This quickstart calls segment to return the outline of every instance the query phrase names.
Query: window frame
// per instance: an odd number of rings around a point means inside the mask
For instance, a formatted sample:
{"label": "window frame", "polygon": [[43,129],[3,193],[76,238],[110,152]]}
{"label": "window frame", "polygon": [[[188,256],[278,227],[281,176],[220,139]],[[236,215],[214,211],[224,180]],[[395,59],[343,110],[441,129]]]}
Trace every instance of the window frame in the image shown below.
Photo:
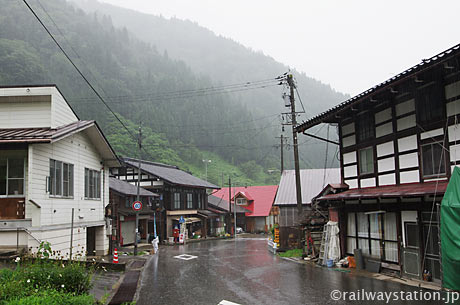
{"label": "window frame", "polygon": [[179,192],[174,192],[172,197],[173,201],[173,209],[176,210],[180,210],[181,206],[181,193]]}
{"label": "window frame", "polygon": [[[236,198],[236,205],[247,205],[247,200],[248,199],[244,198],[239,197],[241,198]],[[244,203],[241,203],[242,202]]]}
{"label": "window frame", "polygon": [[189,209],[193,209],[193,194],[191,193],[186,193],[186,208]]}
{"label": "window frame", "polygon": [[356,140],[361,143],[361,142],[369,140],[375,138],[375,123],[374,114],[371,112],[366,112],[365,114],[361,114],[356,117]]}
{"label": "window frame", "polygon": [[[422,144],[420,146],[420,150],[421,156],[420,160],[422,164],[421,163],[422,177],[425,178],[433,178],[442,177],[447,174],[446,159],[445,153],[442,141],[433,141],[433,142]],[[428,166],[425,161],[425,152],[423,148],[430,147],[431,163],[431,167],[432,172],[428,173],[426,166]],[[439,163],[436,161],[435,154],[439,154],[439,151],[434,151],[435,146],[441,150],[441,171],[438,173],[436,173],[439,167]]]}
{"label": "window frame", "polygon": [[[74,177],[75,169],[74,164],[65,162],[59,160],[51,159],[50,157],[50,172],[48,184],[48,192],[50,197],[54,198],[73,199],[74,197]],[[56,163],[60,163],[60,183],[59,188],[60,186],[60,194],[57,193],[56,183],[57,183],[56,175],[57,171]],[[64,170],[67,165],[67,191],[66,189],[67,195],[64,194],[65,189],[64,184]]]}
{"label": "window frame", "polygon": [[439,83],[433,83],[433,84],[418,90],[415,96],[416,116],[417,123],[425,129],[441,121],[446,117],[445,112],[446,107],[445,102],[444,87]]}
{"label": "window frame", "polygon": [[[5,174],[5,193],[0,195],[0,198],[21,198],[25,196],[25,190],[26,184],[25,186],[26,174],[26,158],[24,157],[20,158],[10,157],[3,157],[6,161],[6,166],[5,164],[6,169]],[[9,178],[10,164],[11,163],[9,163],[11,159],[16,160],[22,160],[22,177],[18,178],[14,177]],[[22,181],[22,193],[20,194],[9,194],[9,181],[12,180],[17,180]]]}
{"label": "window frame", "polygon": [[[359,176],[365,175],[374,174],[375,170],[375,166],[374,161],[375,161],[374,156],[374,148],[373,146],[369,146],[358,150],[358,158],[359,172]],[[366,152],[366,171],[363,171],[362,155],[361,157],[362,152]],[[370,151],[371,161],[370,163],[372,167],[370,171],[368,168],[369,166],[368,162],[369,163],[367,159],[368,155],[367,152]]]}
{"label": "window frame", "polygon": [[85,167],[84,182],[84,196],[85,200],[100,200],[101,198],[101,171],[96,170],[88,168]]}

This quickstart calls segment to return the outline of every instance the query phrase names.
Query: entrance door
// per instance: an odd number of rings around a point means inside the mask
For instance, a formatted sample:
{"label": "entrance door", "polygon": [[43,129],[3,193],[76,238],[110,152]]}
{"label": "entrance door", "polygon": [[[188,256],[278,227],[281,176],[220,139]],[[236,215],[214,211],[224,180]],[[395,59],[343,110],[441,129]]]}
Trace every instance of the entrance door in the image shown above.
{"label": "entrance door", "polygon": [[87,227],[87,254],[88,256],[92,256],[96,255],[96,251],[95,253],[96,247],[96,227]]}
{"label": "entrance door", "polygon": [[419,228],[417,222],[404,222],[405,234],[405,247],[401,247],[401,258],[403,266],[402,272],[404,276],[411,278],[415,278],[419,279],[421,276],[421,259],[420,255],[419,234]]}
{"label": "entrance door", "polygon": [[439,252],[439,239],[438,214],[436,213],[431,214],[430,212],[422,212],[423,230],[423,237],[425,249],[424,270],[428,270],[431,273],[433,280],[441,282],[440,260]]}

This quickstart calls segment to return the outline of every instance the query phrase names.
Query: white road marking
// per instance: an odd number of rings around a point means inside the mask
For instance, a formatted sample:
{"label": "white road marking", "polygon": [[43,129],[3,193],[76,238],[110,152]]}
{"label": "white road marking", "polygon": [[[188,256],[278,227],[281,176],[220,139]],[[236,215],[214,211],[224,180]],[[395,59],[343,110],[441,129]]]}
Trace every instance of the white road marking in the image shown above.
{"label": "white road marking", "polygon": [[174,256],[174,258],[185,260],[188,260],[195,259],[198,257],[196,256],[185,254],[181,254],[183,255]]}
{"label": "white road marking", "polygon": [[223,300],[217,305],[240,305],[240,304],[224,300]]}

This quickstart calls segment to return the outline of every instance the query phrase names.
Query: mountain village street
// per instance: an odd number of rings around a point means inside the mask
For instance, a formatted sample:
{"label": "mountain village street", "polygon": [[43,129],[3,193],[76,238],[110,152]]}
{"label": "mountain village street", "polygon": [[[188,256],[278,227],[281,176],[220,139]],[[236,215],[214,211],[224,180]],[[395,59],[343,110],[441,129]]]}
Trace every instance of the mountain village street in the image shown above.
{"label": "mountain village street", "polygon": [[[332,290],[344,292],[355,292],[359,291],[397,293],[422,292],[421,288],[366,277],[319,267],[312,264],[301,264],[275,256],[267,250],[267,240],[263,238],[237,238],[237,240],[216,240],[179,246],[162,247],[158,254],[150,256],[145,266],[141,279],[138,305],[159,304],[232,304],[230,302],[242,304],[369,304],[369,301],[355,301],[333,300]],[[433,304],[433,302],[425,302],[415,301],[415,296],[413,302],[407,302],[403,304]],[[434,291],[422,290],[430,294]],[[180,255],[184,255],[181,260]]]}

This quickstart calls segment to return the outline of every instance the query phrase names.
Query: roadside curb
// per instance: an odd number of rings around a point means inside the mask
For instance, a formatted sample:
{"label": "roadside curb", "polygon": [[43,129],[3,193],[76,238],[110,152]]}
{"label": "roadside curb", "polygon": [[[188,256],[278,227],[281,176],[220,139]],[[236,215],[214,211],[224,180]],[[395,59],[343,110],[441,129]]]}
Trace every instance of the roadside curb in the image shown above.
{"label": "roadside curb", "polygon": [[439,286],[417,280],[401,278],[380,273],[372,273],[365,270],[355,270],[348,268],[330,268],[319,266],[315,263],[307,261],[297,259],[293,258],[280,257],[281,259],[299,264],[315,266],[314,267],[318,268],[323,268],[331,271],[338,272],[344,272],[345,270],[349,271],[347,273],[357,276],[376,279],[378,280],[392,282],[425,289],[436,291],[442,291],[442,288]]}

